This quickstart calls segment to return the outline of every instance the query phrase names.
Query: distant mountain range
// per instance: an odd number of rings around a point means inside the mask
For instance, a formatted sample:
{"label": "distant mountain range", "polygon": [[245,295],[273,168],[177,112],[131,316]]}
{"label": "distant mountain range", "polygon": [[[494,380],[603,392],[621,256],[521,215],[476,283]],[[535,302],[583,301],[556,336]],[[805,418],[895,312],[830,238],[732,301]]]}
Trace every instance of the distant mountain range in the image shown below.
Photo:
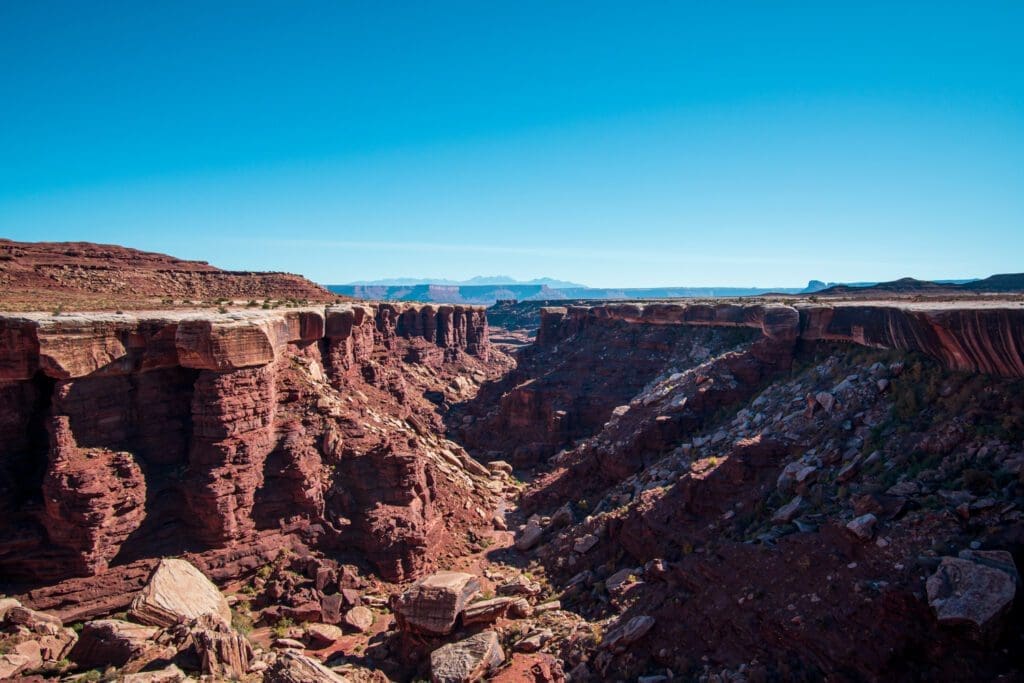
{"label": "distant mountain range", "polygon": [[476,276],[467,280],[460,281],[441,278],[392,278],[367,281],[355,281],[336,287],[355,286],[406,286],[429,285],[464,286],[519,285],[536,285],[545,286],[556,289],[577,288],[586,288],[586,285],[544,277],[525,281],[517,280],[508,276],[497,275],[493,276]]}
{"label": "distant mountain range", "polygon": [[812,292],[830,286],[823,282],[811,282],[807,288],[694,287],[620,288],[595,288],[549,278],[541,278],[527,282],[519,282],[510,278],[498,277],[479,277],[463,282],[444,280],[425,282],[412,278],[400,278],[342,285],[326,285],[331,292],[361,299],[492,305],[497,301],[514,299],[519,301],[573,299],[620,299],[698,297],[733,297],[775,293],[795,294]]}
{"label": "distant mountain range", "polygon": [[491,305],[500,300],[541,301],[584,299],[604,300],[727,297],[740,297],[773,294],[794,295],[809,294],[870,296],[873,292],[906,293],[956,293],[1024,290],[1024,275],[996,275],[983,279],[970,279],[927,281],[906,278],[890,282],[868,282],[840,283],[812,280],[803,288],[713,287],[598,288],[549,278],[540,278],[525,282],[504,276],[479,276],[463,281],[441,279],[429,281],[415,278],[399,278],[326,286],[331,292],[362,299]]}

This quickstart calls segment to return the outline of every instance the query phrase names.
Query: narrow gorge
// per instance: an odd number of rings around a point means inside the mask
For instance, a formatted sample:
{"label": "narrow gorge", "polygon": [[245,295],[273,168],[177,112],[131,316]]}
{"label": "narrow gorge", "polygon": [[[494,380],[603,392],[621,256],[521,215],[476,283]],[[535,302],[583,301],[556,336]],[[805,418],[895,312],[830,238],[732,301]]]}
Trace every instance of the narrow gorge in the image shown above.
{"label": "narrow gorge", "polygon": [[[0,321],[0,571],[5,675],[73,676],[91,670],[138,677],[176,669],[221,680],[638,680],[645,681],[903,680],[1021,675],[1021,610],[1016,594],[1024,530],[1024,307],[1017,301],[768,302],[618,303],[542,308],[536,338],[514,353],[492,344],[485,308],[456,305],[338,303],[215,313],[184,310],[2,315]],[[214,609],[157,623],[144,597],[160,590],[204,591],[211,580]],[[197,622],[219,609],[220,626]]]}

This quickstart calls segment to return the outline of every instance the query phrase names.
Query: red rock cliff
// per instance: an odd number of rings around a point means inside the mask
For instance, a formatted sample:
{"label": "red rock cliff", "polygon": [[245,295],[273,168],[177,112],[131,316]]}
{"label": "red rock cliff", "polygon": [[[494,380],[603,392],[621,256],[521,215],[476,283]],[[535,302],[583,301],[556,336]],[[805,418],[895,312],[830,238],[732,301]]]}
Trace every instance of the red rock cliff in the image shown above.
{"label": "red rock cliff", "polygon": [[[467,499],[487,508],[487,493],[474,478],[483,469],[425,425],[438,418],[423,393],[443,387],[460,374],[484,373],[489,352],[485,311],[474,307],[360,304],[284,311],[247,311],[212,316],[181,312],[0,316],[0,581],[40,582],[100,573],[115,565],[162,554],[248,548],[251,540],[268,531],[286,535],[298,529],[304,541],[362,552],[387,578],[402,579],[431,566],[431,551],[447,543]],[[457,506],[451,531],[438,524],[443,512]]]}

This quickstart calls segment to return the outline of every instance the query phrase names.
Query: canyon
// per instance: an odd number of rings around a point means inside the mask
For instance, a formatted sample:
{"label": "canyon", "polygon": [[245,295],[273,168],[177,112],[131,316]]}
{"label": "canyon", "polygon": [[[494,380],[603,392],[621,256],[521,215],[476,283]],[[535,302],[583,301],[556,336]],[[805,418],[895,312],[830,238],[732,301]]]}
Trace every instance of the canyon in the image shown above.
{"label": "canyon", "polygon": [[0,676],[84,680],[341,680],[538,681],[1011,680],[1024,672],[1019,570],[1024,540],[1024,302],[996,296],[938,301],[781,298],[651,301],[535,306],[536,336],[505,347],[482,306],[336,302],[286,306],[75,312],[8,311],[0,320],[0,591]]}

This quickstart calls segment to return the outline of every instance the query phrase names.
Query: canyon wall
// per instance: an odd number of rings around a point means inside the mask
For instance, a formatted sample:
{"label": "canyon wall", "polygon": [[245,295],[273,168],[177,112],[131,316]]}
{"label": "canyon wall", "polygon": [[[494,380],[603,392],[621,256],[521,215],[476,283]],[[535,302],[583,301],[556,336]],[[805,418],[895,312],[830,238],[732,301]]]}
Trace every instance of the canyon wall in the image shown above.
{"label": "canyon wall", "polygon": [[855,343],[869,347],[921,352],[934,358],[950,369],[984,373],[1007,377],[1024,377],[1024,305],[1014,302],[964,302],[904,303],[838,303],[831,305],[801,303],[791,306],[780,304],[749,305],[727,304],[624,303],[593,306],[550,307],[542,309],[538,344],[550,346],[588,326],[614,320],[657,325],[700,325],[749,327],[759,329],[766,338],[775,339],[790,336],[806,341],[838,341]]}
{"label": "canyon wall", "polygon": [[8,315],[0,319],[0,582],[39,583],[104,573],[111,567],[161,555],[238,549],[235,560],[275,547],[255,540],[278,533],[280,548],[293,538],[365,557],[384,576],[399,580],[421,572],[450,533],[439,520],[460,515],[447,509],[473,499],[485,509],[487,493],[475,478],[484,470],[455,445],[435,436],[436,408],[423,395],[444,390],[454,378],[487,371],[487,322],[483,309],[463,306],[343,305],[329,307],[198,315],[186,312],[110,314]]}

